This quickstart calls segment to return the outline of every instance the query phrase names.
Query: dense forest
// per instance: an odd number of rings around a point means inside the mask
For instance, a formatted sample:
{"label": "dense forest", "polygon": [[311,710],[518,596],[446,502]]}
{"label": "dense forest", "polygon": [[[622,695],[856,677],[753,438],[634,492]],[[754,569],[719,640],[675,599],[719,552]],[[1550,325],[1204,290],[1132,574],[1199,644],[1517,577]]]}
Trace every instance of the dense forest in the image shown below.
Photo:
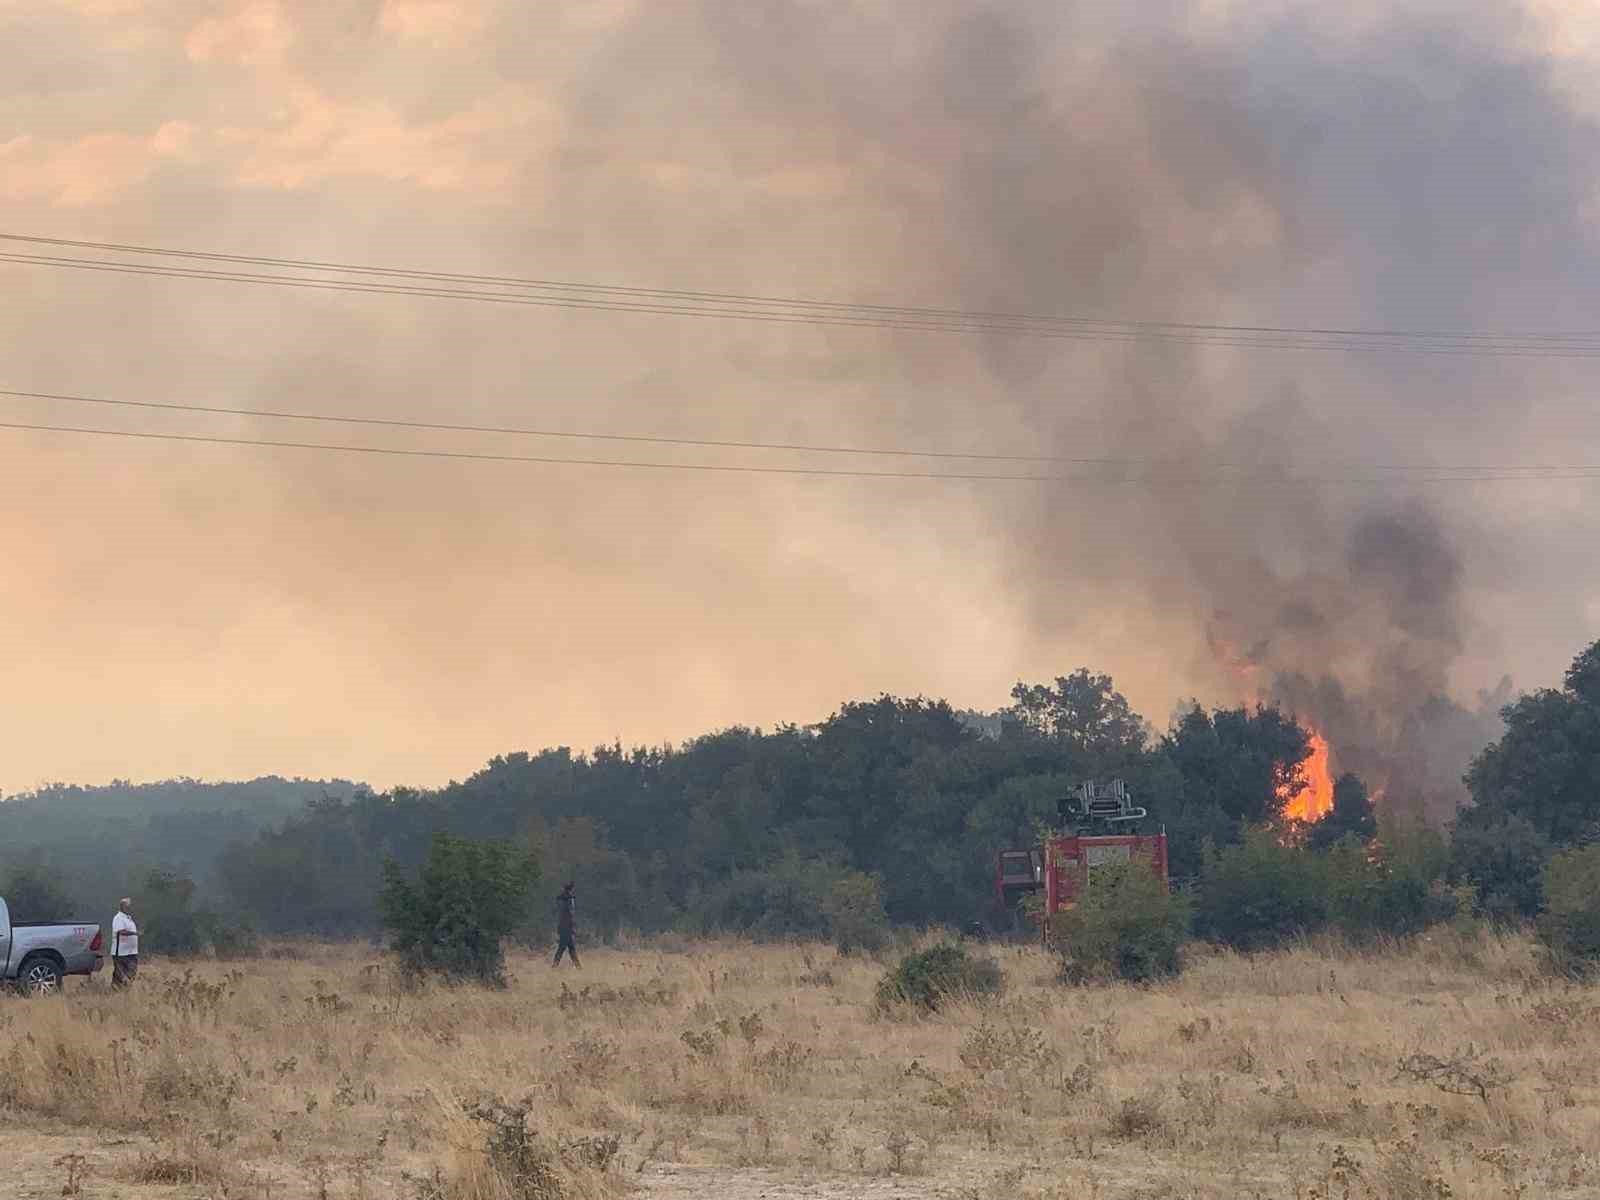
{"label": "dense forest", "polygon": [[1173,877],[1190,886],[1228,851],[1246,852],[1252,831],[1273,828],[1308,855],[1354,836],[1431,863],[1425,886],[1473,890],[1484,910],[1510,916],[1538,911],[1538,869],[1554,848],[1591,839],[1600,828],[1600,646],[1598,642],[1575,661],[1563,689],[1535,692],[1505,709],[1506,736],[1478,757],[1467,780],[1477,804],[1462,817],[1452,853],[1437,834],[1378,827],[1360,780],[1341,779],[1333,812],[1316,828],[1284,830],[1283,805],[1300,785],[1308,733],[1277,707],[1191,708],[1162,733],[1154,732],[1105,677],[1083,669],[1045,684],[1018,684],[1010,707],[996,715],[959,712],[943,701],[886,697],[847,703],[818,725],[725,729],[677,747],[554,749],[496,757],[474,776],[439,789],[375,792],[352,784],[267,779],[228,785],[179,783],[87,789],[55,787],[0,803],[0,893],[89,914],[107,912],[118,894],[158,887],[166,904],[212,911],[226,928],[286,934],[367,935],[378,929],[376,899],[386,859],[414,867],[437,831],[530,844],[540,851],[547,886],[577,880],[585,925],[592,932],[730,929],[773,935],[821,933],[839,896],[863,897],[893,922],[917,925],[991,919],[993,855],[1002,847],[1030,844],[1065,792],[1083,779],[1123,778],[1170,840]]}
{"label": "dense forest", "polygon": [[353,799],[359,788],[348,781],[313,781],[266,777],[239,783],[207,783],[185,779],[149,784],[113,783],[95,788],[54,784],[0,801],[0,894],[28,907],[51,906],[21,917],[44,919],[66,915],[89,917],[114,910],[117,898],[139,888],[154,870],[199,883],[204,900],[221,899],[213,887],[217,862],[228,845],[298,817],[310,803]]}

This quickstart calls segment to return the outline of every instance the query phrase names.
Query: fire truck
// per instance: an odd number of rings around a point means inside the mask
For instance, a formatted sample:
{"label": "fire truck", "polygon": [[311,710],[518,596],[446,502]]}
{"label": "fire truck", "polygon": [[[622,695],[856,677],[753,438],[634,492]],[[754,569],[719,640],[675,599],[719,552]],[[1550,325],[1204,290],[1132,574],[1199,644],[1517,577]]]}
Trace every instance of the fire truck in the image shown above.
{"label": "fire truck", "polygon": [[1043,836],[1041,846],[1003,851],[996,857],[995,896],[1013,933],[1023,933],[1036,926],[1041,937],[1049,938],[1049,917],[1072,906],[1092,883],[1096,868],[1116,862],[1145,862],[1165,886],[1168,881],[1167,839],[1164,829],[1151,835],[1131,832],[1148,814],[1144,808],[1135,806],[1123,780],[1104,783],[1086,782],[1058,802],[1059,828]]}

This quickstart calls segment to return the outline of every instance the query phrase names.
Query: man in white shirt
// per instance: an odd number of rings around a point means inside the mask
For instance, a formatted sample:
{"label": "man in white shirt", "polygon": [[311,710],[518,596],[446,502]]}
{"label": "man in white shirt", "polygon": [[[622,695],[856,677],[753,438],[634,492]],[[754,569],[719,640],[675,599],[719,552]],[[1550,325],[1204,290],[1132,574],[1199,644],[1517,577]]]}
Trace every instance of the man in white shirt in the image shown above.
{"label": "man in white shirt", "polygon": [[131,898],[123,898],[119,904],[119,911],[112,921],[112,962],[113,966],[112,983],[115,988],[123,989],[131,985],[137,973],[138,965],[138,927],[131,915]]}

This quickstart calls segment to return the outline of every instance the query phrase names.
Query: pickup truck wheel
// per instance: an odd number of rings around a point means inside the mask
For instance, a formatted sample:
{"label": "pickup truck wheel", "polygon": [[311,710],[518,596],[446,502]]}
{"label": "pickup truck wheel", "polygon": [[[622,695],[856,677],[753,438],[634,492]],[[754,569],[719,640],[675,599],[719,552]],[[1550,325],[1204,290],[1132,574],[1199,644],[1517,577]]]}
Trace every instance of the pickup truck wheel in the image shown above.
{"label": "pickup truck wheel", "polygon": [[40,956],[26,959],[18,972],[17,987],[25,996],[41,996],[58,994],[62,987],[62,976],[60,967],[49,957]]}

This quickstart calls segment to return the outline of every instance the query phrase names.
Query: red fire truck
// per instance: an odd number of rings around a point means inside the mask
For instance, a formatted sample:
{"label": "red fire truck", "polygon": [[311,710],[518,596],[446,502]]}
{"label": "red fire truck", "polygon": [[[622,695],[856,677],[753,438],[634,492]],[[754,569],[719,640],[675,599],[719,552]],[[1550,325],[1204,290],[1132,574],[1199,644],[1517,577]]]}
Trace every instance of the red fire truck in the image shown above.
{"label": "red fire truck", "polygon": [[1167,838],[1164,830],[1153,834],[1127,832],[1148,816],[1146,810],[1133,805],[1124,781],[1115,780],[1108,784],[1084,783],[1057,806],[1062,828],[1049,833],[1038,848],[1001,851],[997,858],[995,883],[997,900],[1013,932],[1025,932],[1033,922],[1047,938],[1049,917],[1073,905],[1092,883],[1095,868],[1114,862],[1145,862],[1165,885],[1168,878]]}

